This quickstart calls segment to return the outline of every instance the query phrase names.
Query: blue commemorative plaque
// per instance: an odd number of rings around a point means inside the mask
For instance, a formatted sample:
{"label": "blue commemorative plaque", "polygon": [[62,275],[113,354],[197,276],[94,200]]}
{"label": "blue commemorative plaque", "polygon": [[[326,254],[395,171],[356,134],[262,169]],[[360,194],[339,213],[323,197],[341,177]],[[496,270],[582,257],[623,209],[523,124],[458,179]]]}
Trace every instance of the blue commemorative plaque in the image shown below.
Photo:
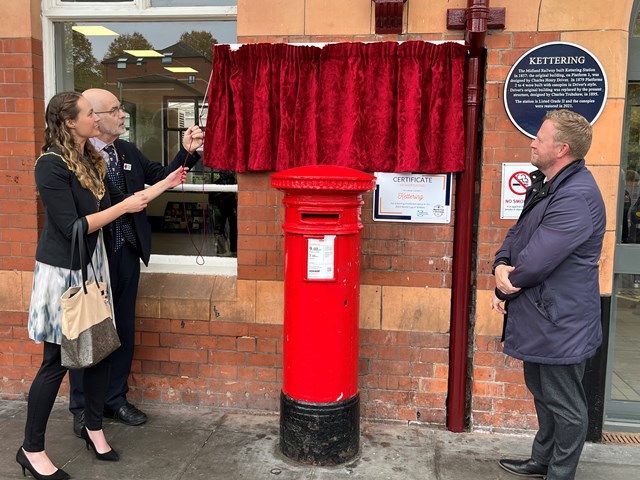
{"label": "blue commemorative plaque", "polygon": [[504,90],[504,103],[509,118],[518,129],[529,137],[534,138],[547,111],[561,109],[571,110],[583,115],[592,125],[603,110],[607,95],[607,81],[601,64],[589,51],[575,44],[564,42],[551,42],[533,48],[520,57],[508,74]]}

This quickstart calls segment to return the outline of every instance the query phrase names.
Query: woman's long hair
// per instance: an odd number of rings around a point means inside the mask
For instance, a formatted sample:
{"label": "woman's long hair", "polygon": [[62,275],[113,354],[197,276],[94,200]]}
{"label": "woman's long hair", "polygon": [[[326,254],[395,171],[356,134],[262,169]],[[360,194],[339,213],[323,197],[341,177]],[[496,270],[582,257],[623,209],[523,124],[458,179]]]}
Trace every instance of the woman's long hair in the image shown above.
{"label": "woman's long hair", "polygon": [[106,165],[104,160],[89,141],[85,142],[84,151],[79,153],[72,134],[65,122],[70,119],[77,119],[79,112],[78,102],[82,94],[75,92],[63,92],[55,95],[50,101],[46,109],[45,117],[46,121],[45,135],[45,141],[42,148],[43,153],[52,147],[58,148],[70,171],[74,173],[83,187],[91,191],[99,201],[104,195],[104,180],[106,173]]}

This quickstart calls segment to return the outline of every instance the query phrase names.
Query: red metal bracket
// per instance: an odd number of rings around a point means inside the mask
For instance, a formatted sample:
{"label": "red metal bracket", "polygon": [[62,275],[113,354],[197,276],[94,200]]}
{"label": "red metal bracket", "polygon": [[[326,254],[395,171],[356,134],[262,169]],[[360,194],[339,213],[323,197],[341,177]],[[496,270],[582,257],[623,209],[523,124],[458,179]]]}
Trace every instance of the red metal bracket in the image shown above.
{"label": "red metal bracket", "polygon": [[[468,9],[447,9],[447,29],[452,30],[464,30],[466,26]],[[495,8],[489,8],[487,20],[487,29],[505,29],[506,7],[497,7]]]}
{"label": "red metal bracket", "polygon": [[403,26],[403,6],[406,0],[374,0],[375,4],[375,34],[401,34]]}

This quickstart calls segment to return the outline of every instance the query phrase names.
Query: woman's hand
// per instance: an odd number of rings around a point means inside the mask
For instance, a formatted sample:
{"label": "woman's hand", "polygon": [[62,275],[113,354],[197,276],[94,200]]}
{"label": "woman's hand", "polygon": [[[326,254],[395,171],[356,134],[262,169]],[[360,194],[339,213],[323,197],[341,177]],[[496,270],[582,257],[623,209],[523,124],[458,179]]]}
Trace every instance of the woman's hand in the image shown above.
{"label": "woman's hand", "polygon": [[86,216],[88,225],[87,229],[87,233],[92,233],[114,221],[119,217],[125,214],[139,212],[145,209],[151,199],[145,191],[140,191],[126,197],[121,201],[104,210]]}
{"label": "woman's hand", "polygon": [[166,188],[172,188],[184,182],[186,178],[186,175],[189,169],[181,166],[167,176],[165,180],[166,182]]}
{"label": "woman's hand", "polygon": [[123,207],[125,211],[124,213],[133,213],[141,211],[147,206],[149,200],[147,196],[144,191],[140,191],[128,197],[121,202],[121,206]]}

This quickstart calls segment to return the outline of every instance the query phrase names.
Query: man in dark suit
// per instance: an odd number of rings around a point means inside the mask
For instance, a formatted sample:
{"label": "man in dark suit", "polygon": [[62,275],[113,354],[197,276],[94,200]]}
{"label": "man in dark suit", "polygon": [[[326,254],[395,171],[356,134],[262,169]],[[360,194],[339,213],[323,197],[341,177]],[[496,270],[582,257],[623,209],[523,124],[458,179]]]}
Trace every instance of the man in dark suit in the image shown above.
{"label": "man in dark suit", "polygon": [[[128,425],[139,425],[147,422],[146,414],[127,401],[128,383],[134,351],[135,309],[140,270],[140,258],[147,266],[151,251],[151,229],[144,210],[138,213],[123,216],[111,225],[113,237],[113,251],[109,253],[110,277],[114,300],[116,325],[122,346],[111,355],[111,377],[105,400],[105,416],[116,419]],[[90,140],[106,161],[110,180],[126,194],[132,194],[144,190],[146,184],[155,184],[181,165],[190,168],[201,158],[195,150],[203,144],[204,132],[195,124],[185,132],[180,151],[172,162],[166,167],[147,159],[132,143],[118,139],[126,130],[124,122],[125,116],[124,110],[118,99],[111,92],[100,89],[89,89],[83,93],[100,117],[99,127],[101,135]],[[74,431],[78,437],[84,423],[84,399],[81,372],[71,370],[70,375],[70,410],[74,415]]]}

